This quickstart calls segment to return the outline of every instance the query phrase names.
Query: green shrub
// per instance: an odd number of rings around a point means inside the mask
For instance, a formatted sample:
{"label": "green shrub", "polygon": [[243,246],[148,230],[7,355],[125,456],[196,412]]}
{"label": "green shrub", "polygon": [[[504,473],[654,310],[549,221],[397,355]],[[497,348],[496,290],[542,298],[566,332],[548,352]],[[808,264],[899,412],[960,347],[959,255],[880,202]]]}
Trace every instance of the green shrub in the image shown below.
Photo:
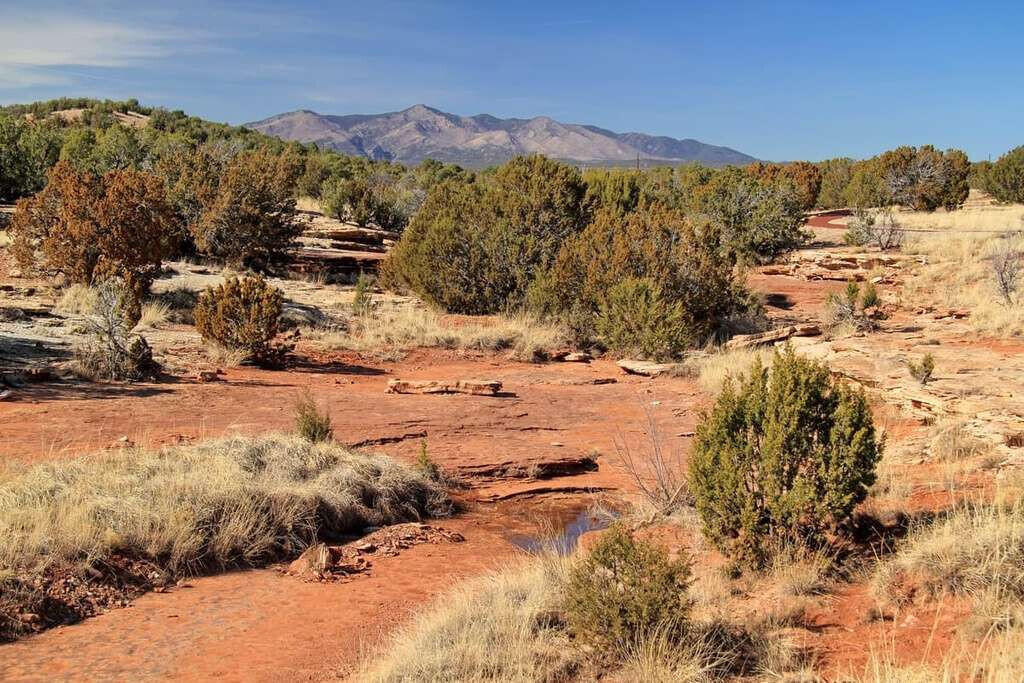
{"label": "green shrub", "polygon": [[619,283],[610,289],[596,322],[596,330],[607,347],[612,351],[642,358],[661,359],[672,357],[684,349],[688,340],[686,332],[685,311],[679,302],[670,302],[663,296],[661,288],[652,280],[631,278]]}
{"label": "green shrub", "polygon": [[685,633],[690,605],[687,595],[690,572],[689,563],[684,560],[670,560],[664,549],[633,537],[617,524],[602,535],[589,554],[572,569],[566,593],[565,611],[570,629],[578,640],[591,646],[608,658],[621,657],[633,647],[656,633],[673,641],[679,641]]}
{"label": "green shrub", "polygon": [[860,331],[870,331],[876,328],[876,322],[868,314],[867,310],[880,305],[880,299],[874,285],[870,283],[865,284],[863,291],[858,283],[851,280],[841,294],[831,293],[826,297],[826,316],[827,324],[831,327],[837,327],[843,325],[851,325]]}
{"label": "green shrub", "polygon": [[298,172],[297,159],[286,154],[276,155],[264,149],[240,154],[230,161],[220,178],[218,189],[198,221],[191,226],[198,249],[206,255],[243,267],[264,270],[282,259],[304,228],[297,218],[293,189]]}
{"label": "green shrub", "polygon": [[420,449],[415,464],[416,470],[431,481],[440,481],[442,477],[441,469],[432,459],[428,453],[428,449],[426,440],[422,440],[420,445]]}
{"label": "green shrub", "polygon": [[923,357],[920,362],[916,362],[908,360],[908,368],[912,377],[923,385],[926,385],[932,378],[935,366],[934,356],[930,353],[926,353]]}
{"label": "green shrub", "polygon": [[352,305],[352,311],[354,315],[360,317],[368,315],[373,312],[374,306],[373,297],[371,288],[372,286],[373,278],[365,273],[360,273],[356,280]]}
{"label": "green shrub", "polygon": [[248,276],[240,279],[233,277],[217,287],[210,287],[200,294],[193,314],[196,328],[205,339],[228,349],[245,351],[252,360],[262,364],[273,364],[280,361],[282,347],[273,348],[270,343],[278,333],[283,302],[282,293],[259,276]]}
{"label": "green shrub", "polygon": [[582,233],[566,242],[551,268],[536,278],[528,293],[527,306],[540,316],[559,319],[569,327],[578,341],[592,333],[603,306],[607,310],[610,293],[616,285],[630,278],[646,279],[658,284],[662,305],[678,312],[678,337],[673,335],[673,347],[704,343],[730,316],[748,309],[750,300],[731,263],[718,252],[715,230],[706,224],[693,221],[679,211],[652,205],[622,216],[612,211],[601,211]]}
{"label": "green shrub", "polygon": [[386,261],[382,275],[388,286],[405,286],[445,311],[475,314],[501,312],[520,307],[536,274],[552,263],[563,241],[582,230],[589,216],[584,199],[585,186],[577,168],[539,156],[515,158],[474,183],[458,178],[435,185]]}
{"label": "green shrub", "polygon": [[694,210],[710,218],[718,233],[716,237],[721,255],[735,262],[746,263],[764,263],[802,246],[810,236],[803,227],[804,219],[800,196],[789,181],[772,183],[749,176],[740,169],[724,169],[716,173],[707,184],[694,195]]}
{"label": "green shrub", "polygon": [[728,381],[710,413],[704,415],[697,431],[690,467],[690,484],[706,537],[718,548],[743,565],[758,566],[766,560],[772,549],[784,546],[819,547],[853,511],[875,479],[875,468],[882,450],[876,441],[872,417],[863,393],[834,382],[825,364],[798,357],[790,347],[783,352],[776,352],[770,370],[756,361],[747,375]]}
{"label": "green shrub", "polygon": [[1024,145],[1011,150],[1002,156],[987,169],[984,189],[999,201],[1020,203],[1024,202]]}
{"label": "green shrub", "polygon": [[302,438],[312,443],[317,443],[331,440],[333,436],[333,430],[330,415],[326,410],[322,411],[317,404],[308,390],[300,395],[294,406],[295,423],[296,433]]}
{"label": "green shrub", "polygon": [[873,226],[874,218],[866,213],[862,216],[854,217],[849,223],[843,237],[844,243],[850,246],[865,246],[871,243],[874,239]]}
{"label": "green shrub", "polygon": [[867,309],[874,308],[880,305],[881,301],[874,283],[868,282],[864,284],[861,293],[861,305],[862,309]]}
{"label": "green shrub", "polygon": [[822,173],[822,179],[817,200],[817,207],[823,209],[839,209],[847,205],[844,193],[851,180],[853,168],[853,161],[848,158],[837,158],[821,161],[818,165]]}

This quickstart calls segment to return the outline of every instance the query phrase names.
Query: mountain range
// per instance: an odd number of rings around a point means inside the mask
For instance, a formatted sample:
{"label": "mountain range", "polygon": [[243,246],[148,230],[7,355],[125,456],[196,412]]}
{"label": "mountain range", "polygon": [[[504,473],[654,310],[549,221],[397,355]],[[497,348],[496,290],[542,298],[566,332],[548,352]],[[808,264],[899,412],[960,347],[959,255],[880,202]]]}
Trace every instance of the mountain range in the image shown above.
{"label": "mountain range", "polygon": [[512,118],[504,119],[485,114],[467,117],[448,113],[423,105],[416,105],[401,111],[378,114],[326,115],[307,110],[288,112],[243,125],[249,128],[287,140],[312,143],[344,153],[413,164],[429,158],[470,167],[481,167],[501,163],[518,155],[536,153],[582,165],[611,166],[636,164],[653,165],[696,161],[707,165],[746,164],[756,159],[731,148],[707,144],[693,139],[679,139],[635,133],[617,133],[594,126],[562,123],[543,116],[527,119]]}

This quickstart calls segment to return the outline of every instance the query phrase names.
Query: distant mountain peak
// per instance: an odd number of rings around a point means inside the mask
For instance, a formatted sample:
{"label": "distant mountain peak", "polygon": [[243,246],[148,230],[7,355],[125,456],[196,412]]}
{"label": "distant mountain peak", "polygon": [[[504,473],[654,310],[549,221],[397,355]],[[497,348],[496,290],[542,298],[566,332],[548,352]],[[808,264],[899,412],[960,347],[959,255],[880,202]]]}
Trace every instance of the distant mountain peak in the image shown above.
{"label": "distant mountain peak", "polygon": [[527,119],[503,119],[484,113],[468,117],[445,112],[424,104],[416,104],[401,111],[378,114],[326,115],[304,109],[281,114],[245,126],[284,139],[317,144],[344,153],[413,164],[428,158],[474,167],[496,164],[522,154],[537,153],[583,165],[632,165],[639,158],[648,163],[679,163],[695,161],[710,165],[745,164],[756,159],[731,148],[711,145],[690,138],[682,139],[631,132],[620,134],[595,126],[562,123],[545,115]]}

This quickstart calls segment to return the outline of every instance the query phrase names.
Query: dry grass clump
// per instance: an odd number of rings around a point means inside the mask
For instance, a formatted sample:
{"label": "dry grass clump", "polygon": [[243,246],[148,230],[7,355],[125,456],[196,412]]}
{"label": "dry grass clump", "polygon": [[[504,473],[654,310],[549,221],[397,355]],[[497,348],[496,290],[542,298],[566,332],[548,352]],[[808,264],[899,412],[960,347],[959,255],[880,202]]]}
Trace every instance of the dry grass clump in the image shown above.
{"label": "dry grass clump", "polygon": [[[77,315],[91,315],[95,313],[100,302],[98,288],[78,283],[74,283],[63,290],[60,297],[55,306],[55,310],[64,314]],[[156,300],[142,304],[140,317],[133,330],[139,331],[157,328],[169,320],[171,316],[171,306],[158,298]]]}
{"label": "dry grass clump", "polygon": [[873,578],[874,587],[879,596],[896,603],[906,600],[905,587],[909,581],[927,596],[950,594],[978,597],[991,590],[999,590],[1007,600],[1024,601],[1024,499],[1005,505],[967,504],[931,525],[922,527],[910,535],[891,559],[878,567]]}
{"label": "dry grass clump", "polygon": [[1024,253],[1024,236],[1008,233],[1003,235],[983,234],[941,234],[921,236],[903,249],[927,257],[928,263],[913,270],[903,289],[903,300],[914,303],[970,310],[969,325],[979,332],[1002,336],[1014,336],[1024,334],[1024,297],[1018,296],[1009,301],[1001,291],[994,264],[1000,255],[1009,252]]}
{"label": "dry grass clump", "polygon": [[566,680],[579,665],[582,653],[574,649],[556,611],[572,565],[572,558],[547,555],[535,561],[493,573],[462,584],[436,601],[392,638],[389,648],[361,674],[359,680],[382,682],[421,681],[489,681],[522,682]]}
{"label": "dry grass clump", "polygon": [[331,443],[314,444],[295,437],[275,435],[256,438],[234,437],[153,451],[131,450],[13,469],[0,476],[0,571],[39,571],[54,563],[90,566],[115,553],[148,558],[172,573],[189,573],[236,565],[254,565],[293,554],[319,538],[443,512],[447,499],[442,489],[419,473],[386,457],[351,452]]}
{"label": "dry grass clump", "polygon": [[742,624],[742,616],[735,624],[716,616],[690,622],[681,640],[671,627],[650,629],[640,638],[632,640],[614,661],[603,660],[610,652],[585,648],[572,638],[563,611],[573,569],[582,561],[582,557],[547,554],[462,584],[436,600],[409,625],[394,634],[383,652],[360,673],[359,680],[382,682],[417,681],[491,681],[510,682],[591,680],[597,678],[612,681],[716,681],[757,674],[774,677],[799,669],[804,663],[799,652],[780,633]]}
{"label": "dry grass clump", "polygon": [[140,318],[135,327],[136,330],[147,330],[157,328],[168,321],[171,311],[169,306],[160,302],[149,302],[142,305]]}
{"label": "dry grass clump", "polygon": [[510,351],[511,357],[517,360],[530,361],[542,358],[546,352],[568,345],[565,331],[550,325],[541,323],[527,316],[499,317],[487,324],[474,322],[457,325],[447,322],[436,312],[420,306],[401,305],[392,308],[379,307],[351,321],[350,329],[342,333],[327,333],[321,336],[321,342],[330,348],[345,349],[395,359],[411,349],[429,347],[489,351]]}
{"label": "dry grass clump", "polygon": [[707,355],[695,357],[686,361],[686,365],[694,367],[698,375],[698,380],[702,388],[711,396],[718,396],[727,378],[736,376],[746,372],[755,361],[759,360],[763,363],[768,363],[773,350],[769,347],[728,350],[723,347]]}
{"label": "dry grass clump", "polygon": [[312,197],[302,196],[297,198],[296,203],[296,208],[300,211],[308,211],[318,213],[322,213],[322,205],[319,199]]}
{"label": "dry grass clump", "polygon": [[970,432],[967,422],[960,420],[954,420],[949,422],[937,425],[929,446],[929,453],[935,458],[941,461],[958,461],[967,460],[988,453],[993,447]]}
{"label": "dry grass clump", "polygon": [[198,299],[198,292],[187,287],[182,286],[153,293],[154,304],[164,306],[166,310],[166,319],[175,323],[193,325],[194,321],[193,311]]}
{"label": "dry grass clump", "polygon": [[88,315],[94,312],[98,301],[96,289],[85,284],[75,283],[64,289],[55,307],[58,312],[75,315]]}
{"label": "dry grass clump", "polygon": [[1017,627],[999,632],[992,632],[979,643],[962,642],[956,647],[950,649],[938,664],[929,664],[916,662],[900,664],[894,652],[873,652],[861,675],[849,678],[865,683],[959,683],[966,680],[975,683],[1019,683],[1024,665],[1024,648],[1020,647],[1024,639],[1024,628]]}
{"label": "dry grass clump", "polygon": [[895,216],[903,227],[916,230],[964,231],[977,230],[999,231],[1020,229],[1024,220],[1024,204],[1009,204],[1001,205],[981,199],[976,191],[972,191],[972,198],[960,209],[949,211],[941,208],[931,212],[902,209],[895,212]]}

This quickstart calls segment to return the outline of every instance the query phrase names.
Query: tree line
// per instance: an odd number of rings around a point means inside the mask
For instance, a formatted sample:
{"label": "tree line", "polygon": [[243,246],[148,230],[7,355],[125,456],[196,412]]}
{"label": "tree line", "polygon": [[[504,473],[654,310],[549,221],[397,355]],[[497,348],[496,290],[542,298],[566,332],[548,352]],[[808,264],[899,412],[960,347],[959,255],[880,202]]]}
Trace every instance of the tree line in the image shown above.
{"label": "tree line", "polygon": [[[803,218],[808,209],[850,206],[857,209],[898,204],[921,210],[954,209],[965,201],[970,185],[982,186],[1003,202],[1018,200],[1024,171],[1024,148],[1015,149],[993,164],[971,164],[963,152],[926,146],[897,148],[861,162],[848,159],[711,168],[696,164],[640,170],[614,169],[587,170],[539,156],[521,157],[479,172],[428,160],[415,167],[340,154],[165,110],[141,107],[138,103],[66,99],[0,109],[0,198],[19,202],[9,229],[21,267],[88,284],[116,276],[141,298],[164,259],[193,255],[262,272],[282,261],[303,227],[297,197],[317,198],[327,215],[402,233],[381,271],[382,281],[392,288],[410,290],[443,310],[466,313],[525,311],[566,324],[582,343],[599,342],[650,356],[668,356],[746,324],[757,308],[742,282],[742,268],[773,259],[804,244]],[[144,128],[121,125],[116,115],[127,111],[149,116]],[[78,109],[76,120],[53,113]]]}

